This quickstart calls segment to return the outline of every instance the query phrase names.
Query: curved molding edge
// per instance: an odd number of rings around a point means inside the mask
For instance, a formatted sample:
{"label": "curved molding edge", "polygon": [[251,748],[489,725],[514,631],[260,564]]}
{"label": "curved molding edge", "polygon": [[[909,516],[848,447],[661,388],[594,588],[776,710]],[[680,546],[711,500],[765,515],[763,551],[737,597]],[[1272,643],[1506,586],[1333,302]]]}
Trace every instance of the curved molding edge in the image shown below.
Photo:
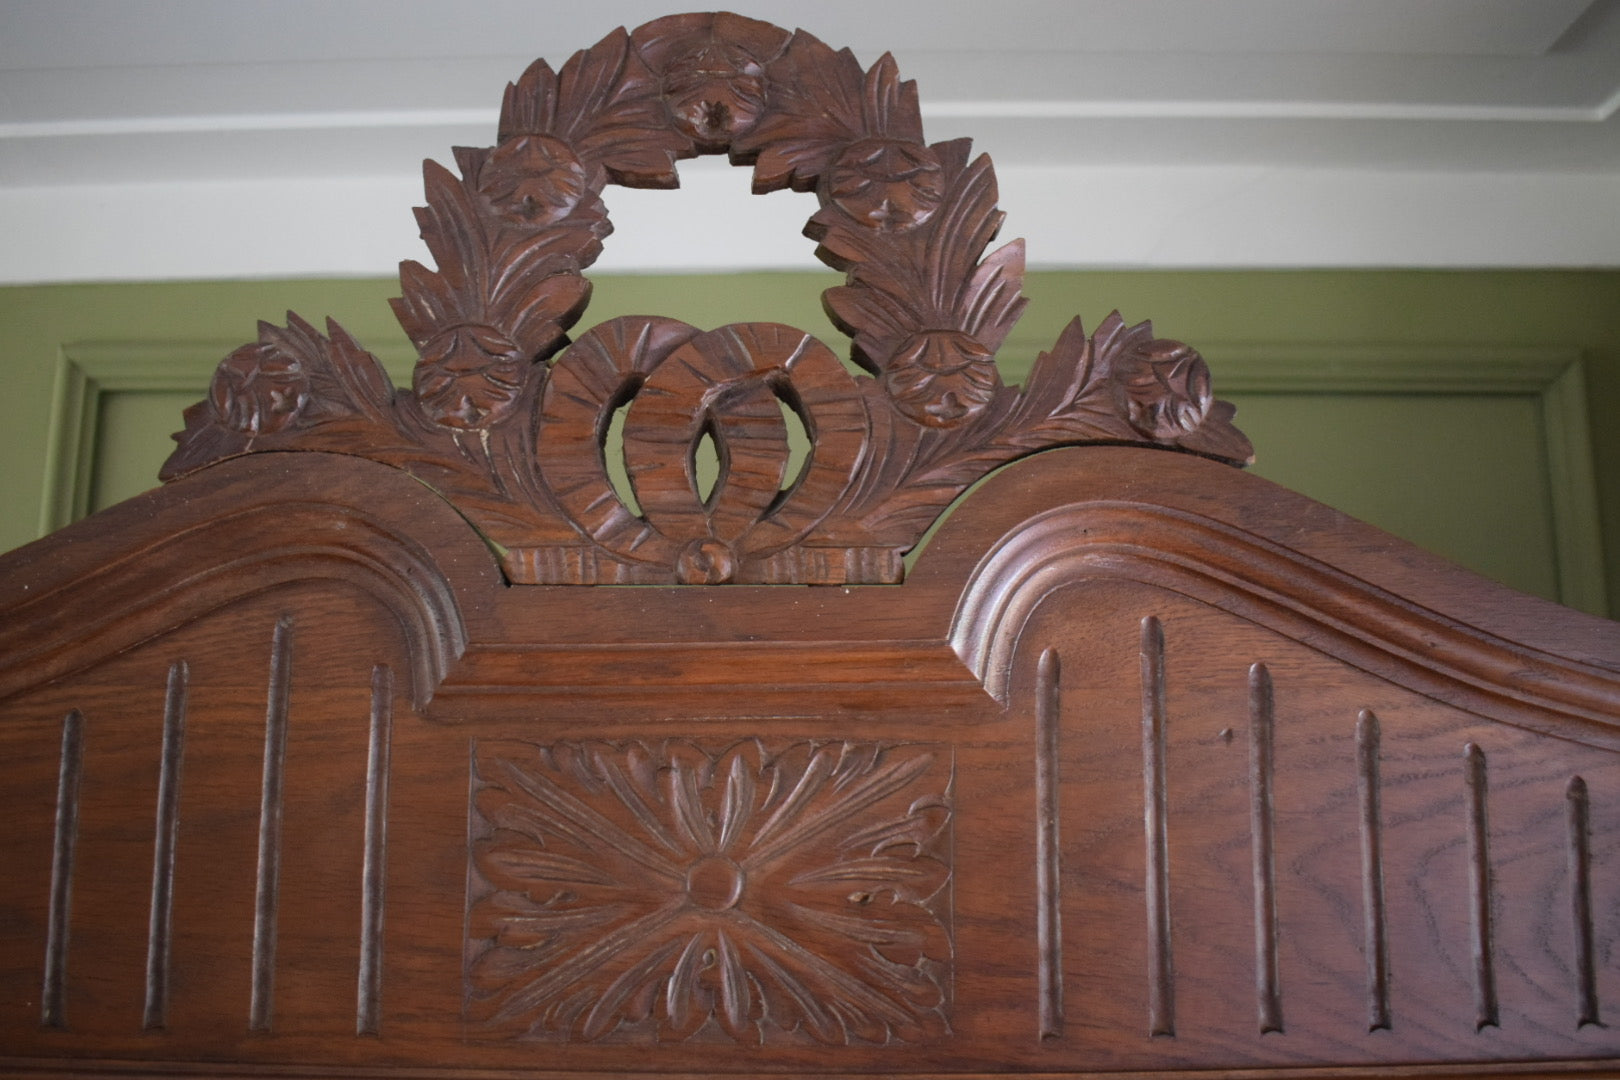
{"label": "curved molding edge", "polygon": [[1024,627],[1041,602],[1065,586],[1085,579],[1121,579],[1163,588],[1227,611],[1441,703],[1526,729],[1620,751],[1620,672],[1560,657],[1494,635],[1408,601],[1373,584],[1261,536],[1193,512],[1134,502],[1100,499],[1060,507],[1037,515],[1002,537],[975,569],[953,616],[949,642],[996,699],[1007,701],[1012,660]]}
{"label": "curved molding edge", "polygon": [[[453,585],[436,553],[413,537],[422,533],[405,522],[388,520],[314,488],[343,491],[342,474],[359,471],[375,485],[377,465],[327,456],[291,463],[292,455],[277,455],[279,468],[243,468],[246,462],[205,471],[185,485],[136,498],[0,560],[0,578],[7,586],[0,598],[0,700],[87,667],[245,599],[290,584],[337,581],[363,591],[391,613],[401,628],[409,654],[412,701],[421,708],[467,646],[467,633]],[[139,527],[147,520],[166,521],[184,518],[162,531]],[[81,541],[82,552],[61,543],[67,536]],[[406,503],[437,500],[424,490]],[[242,507],[244,479],[253,504]]]}

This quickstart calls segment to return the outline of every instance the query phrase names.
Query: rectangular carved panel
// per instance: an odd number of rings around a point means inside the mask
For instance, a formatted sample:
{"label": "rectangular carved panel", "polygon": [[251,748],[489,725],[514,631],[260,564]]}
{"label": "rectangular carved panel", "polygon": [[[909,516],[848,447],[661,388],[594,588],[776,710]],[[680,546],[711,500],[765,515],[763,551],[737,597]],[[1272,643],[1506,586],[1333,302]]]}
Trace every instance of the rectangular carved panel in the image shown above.
{"label": "rectangular carved panel", "polygon": [[572,1041],[734,1040],[745,1044],[882,1044],[936,1039],[949,1033],[954,948],[950,919],[953,754],[944,746],[748,739],[727,744],[674,740],[552,743],[478,741],[473,745],[465,1002],[468,1035]]}

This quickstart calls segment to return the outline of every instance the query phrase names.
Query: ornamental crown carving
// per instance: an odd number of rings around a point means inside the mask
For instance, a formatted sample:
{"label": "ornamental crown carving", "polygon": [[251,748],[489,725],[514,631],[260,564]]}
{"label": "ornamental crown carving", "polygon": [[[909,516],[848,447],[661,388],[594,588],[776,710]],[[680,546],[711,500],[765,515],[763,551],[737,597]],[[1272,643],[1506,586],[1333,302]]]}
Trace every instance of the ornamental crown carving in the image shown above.
{"label": "ornamental crown carving", "polygon": [[[437,268],[402,262],[395,314],[420,353],[409,390],[395,390],[377,360],[330,319],[324,333],[293,314],[221,361],[206,399],[190,408],[162,478],[173,479],[225,458],[258,451],[315,450],[356,454],[406,469],[455,505],[489,540],[518,583],[893,583],[902,579],[902,556],[956,496],[996,466],[1058,444],[1121,443],[1171,447],[1243,465],[1252,453],[1196,350],[1112,315],[1088,335],[1076,317],[1017,389],[1001,383],[994,357],[1023,310],[1021,240],[985,253],[1001,223],[993,165],[965,140],[926,143],[915,89],[887,54],[864,71],[849,49],[835,50],[809,34],[723,13],[672,15],[628,32],[620,28],[555,70],[540,60],[506,89],[495,146],[453,150],[458,172],[425,163],[426,204],[415,213]],[[613,319],[569,340],[592,291],[585,275],[611,228],[602,195],[607,185],[674,188],[677,160],[715,152],[753,169],[753,191],[813,191],[820,206],[805,225],[821,259],[847,276],[822,298],[833,323],[850,337],[850,367],[811,334],[780,324],[740,323],[707,331],[656,315]],[[721,468],[711,491],[700,491],[694,464],[702,441],[711,440]],[[608,454],[622,454],[634,499],[622,498],[609,477]],[[789,424],[802,426],[811,448],[789,476]],[[607,439],[611,420],[624,409],[622,449]]]}

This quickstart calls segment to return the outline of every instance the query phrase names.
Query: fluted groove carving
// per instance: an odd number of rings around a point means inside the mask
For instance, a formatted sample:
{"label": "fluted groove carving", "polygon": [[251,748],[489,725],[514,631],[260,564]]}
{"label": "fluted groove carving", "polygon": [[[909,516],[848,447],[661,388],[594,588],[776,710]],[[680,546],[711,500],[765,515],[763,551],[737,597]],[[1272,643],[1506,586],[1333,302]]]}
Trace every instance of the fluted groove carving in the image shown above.
{"label": "fluted groove carving", "polygon": [[1064,1025],[1063,1001],[1060,824],[1061,811],[1058,763],[1061,726],[1061,659],[1056,649],[1045,649],[1038,660],[1036,711],[1036,833],[1038,1034],[1041,1039],[1061,1037]]}
{"label": "fluted groove carving", "polygon": [[[887,53],[868,69],[811,35],[728,14],[692,14],[616,31],[556,70],[538,60],[505,93],[496,146],[454,150],[459,174],[429,161],[418,223],[437,268],[402,262],[395,313],[420,354],[409,391],[396,391],[376,359],[330,319],[324,333],[292,313],[222,360],[207,398],[187,410],[179,447],[162,471],[169,480],[221,459],[264,450],[333,450],[405,468],[446,496],[498,546],[511,580],[538,583],[874,583],[900,580],[903,554],[957,495],[998,465],[1054,445],[1094,442],[1158,445],[1245,464],[1253,451],[1211,389],[1208,367],[1195,350],[1110,314],[1089,336],[1077,317],[1035,364],[1022,390],[1003,386],[994,359],[1024,307],[1022,240],[984,254],[1002,225],[993,166],[965,140],[925,142],[916,92]],[[675,160],[709,152],[754,166],[754,191],[813,190],[820,206],[805,226],[820,258],[846,275],[822,300],[863,374],[851,375],[825,345],[793,327],[744,322],[706,332],[671,319],[632,317],[601,324],[570,345],[567,331],[584,313],[591,287],[584,275],[611,229],[602,195],[606,185],[675,187]],[[639,508],[628,507],[606,478],[608,420],[628,405],[623,452]],[[782,409],[796,415],[813,445],[803,472],[788,476]],[[713,438],[723,467],[713,493],[697,490],[694,459],[702,439]]]}
{"label": "fluted groove carving", "polygon": [[252,958],[252,976],[248,1030],[268,1033],[272,1026],[280,875],[284,777],[292,655],[293,625],[290,615],[277,620],[272,634],[263,759]]}
{"label": "fluted groove carving", "polygon": [[1380,724],[1374,711],[1360,710],[1356,726],[1357,777],[1363,913],[1363,947],[1366,959],[1367,1019],[1369,1031],[1390,1029],[1388,932],[1382,849],[1383,837],[1381,802]]}
{"label": "fluted groove carving", "polygon": [[1493,910],[1488,815],[1488,779],[1486,755],[1477,744],[1468,743],[1464,752],[1464,766],[1468,885],[1473,986],[1475,1003],[1476,1030],[1498,1026],[1500,1021],[1495,971]]}
{"label": "fluted groove carving", "polygon": [[1597,969],[1592,902],[1590,839],[1590,805],[1588,788],[1583,776],[1574,776],[1568,783],[1566,791],[1568,850],[1577,1006],[1576,1027],[1601,1026],[1597,982]]}
{"label": "fluted groove carving", "polygon": [[378,664],[373,668],[367,761],[362,886],[362,909],[357,997],[356,1034],[376,1035],[380,1030],[383,935],[386,892],[388,796],[391,765],[393,674],[389,665]]}
{"label": "fluted groove carving", "polygon": [[45,951],[45,963],[41,995],[41,1023],[43,1027],[62,1028],[67,1027],[64,998],[71,905],[71,893],[74,874],[79,811],[79,796],[83,770],[83,715],[75,708],[66,714],[62,726]]}
{"label": "fluted groove carving", "polygon": [[[1620,669],[1616,627],[1496,588],[1320,505],[1176,448],[1231,461],[1241,448],[1196,354],[1116,318],[1063,332],[1021,389],[1002,385],[993,358],[1021,311],[1019,247],[998,247],[995,174],[965,143],[926,142],[914,91],[888,57],[866,66],[806,35],[722,14],[673,18],[615,34],[557,69],[536,63],[507,90],[496,144],[428,168],[420,224],[431,254],[402,268],[398,314],[421,359],[403,394],[343,330],[290,318],[227,359],[185,434],[175,470],[235,457],[0,559],[0,752],[15,830],[0,829],[4,1069],[20,1074],[462,1076],[1292,1076],[1603,1071],[1620,1051],[1598,996],[1610,992]],[[707,329],[648,314],[576,332],[607,226],[607,184],[672,185],[679,159],[702,151],[754,166],[756,186],[814,192],[810,233],[844,278],[826,297],[850,357],[796,328],[754,322]],[[504,588],[507,581],[753,583],[897,580],[902,554],[939,507],[987,468],[1062,442],[1109,442],[1020,463],[962,502],[907,587],[891,589]],[[699,448],[721,465],[713,486],[694,475]]]}
{"label": "fluted groove carving", "polygon": [[1283,1032],[1282,1003],[1278,956],[1278,918],[1277,914],[1273,795],[1274,777],[1274,688],[1268,668],[1261,662],[1249,668],[1250,765],[1249,772],[1255,952],[1255,983],[1260,1034]]}
{"label": "fluted groove carving", "polygon": [[1175,994],[1170,902],[1168,827],[1168,790],[1166,774],[1167,710],[1164,631],[1158,618],[1149,614],[1140,621],[1140,647],[1144,808],[1146,925],[1148,1004],[1148,1028],[1150,1036],[1175,1036]]}
{"label": "fluted groove carving", "polygon": [[169,670],[162,729],[153,853],[153,870],[149,915],[143,1029],[160,1030],[166,1027],[171,953],[173,893],[179,822],[181,769],[183,760],[189,671],[185,661],[176,661]]}

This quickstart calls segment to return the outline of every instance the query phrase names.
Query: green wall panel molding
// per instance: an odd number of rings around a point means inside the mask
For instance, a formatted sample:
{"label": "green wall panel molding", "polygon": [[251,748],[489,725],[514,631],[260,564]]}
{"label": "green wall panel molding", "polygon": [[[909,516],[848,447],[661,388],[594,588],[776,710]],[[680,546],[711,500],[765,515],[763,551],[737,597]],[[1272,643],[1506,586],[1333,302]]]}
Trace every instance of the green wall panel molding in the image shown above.
{"label": "green wall panel molding", "polygon": [[1222,393],[1293,393],[1312,391],[1325,393],[1476,394],[1541,394],[1583,361],[1580,349],[1548,346],[1486,347],[1465,343],[1414,346],[1400,343],[1374,344],[1298,341],[1279,343],[1200,340],[1196,345],[1213,366]]}
{"label": "green wall panel molding", "polygon": [[[58,355],[48,422],[44,478],[39,517],[40,536],[156,483],[156,470],[150,470],[146,485],[131,490],[121,485],[110,492],[111,498],[95,498],[100,481],[97,459],[105,455],[104,407],[114,395],[163,395],[189,404],[204,395],[218,361],[243,342],[219,339],[207,341],[90,341],[63,344]],[[408,378],[415,353],[401,340],[374,351],[396,381]],[[183,426],[178,408],[166,418],[173,431]],[[145,448],[163,446],[148,440]]]}
{"label": "green wall panel molding", "polygon": [[1527,398],[1533,406],[1542,467],[1546,474],[1555,558],[1556,596],[1563,604],[1593,613],[1608,613],[1596,474],[1594,470],[1583,351],[1571,347],[1484,347],[1468,345],[1375,346],[1301,342],[1282,345],[1209,341],[1199,345],[1213,367],[1221,393],[1237,398],[1308,393],[1341,396]]}
{"label": "green wall panel molding", "polygon": [[[1217,393],[1239,402],[1239,423],[1257,436],[1259,471],[1392,528],[1516,585],[1590,611],[1620,610],[1620,426],[1607,419],[1620,414],[1620,272],[1035,272],[1026,284],[1033,303],[1001,354],[1005,378],[1016,382],[1077,311],[1090,330],[1114,307],[1133,323],[1151,315],[1159,335],[1190,341],[1210,359]],[[0,289],[0,362],[10,393],[1,401],[0,548],[7,548],[153,482],[184,404],[201,396],[217,359],[253,337],[256,318],[278,321],[289,307],[315,322],[331,314],[382,359],[397,382],[407,381],[412,355],[385,302],[398,291],[392,279],[65,286]],[[657,312],[707,327],[747,319],[789,323],[839,341],[820,308],[819,295],[838,275],[814,273],[600,277],[583,327],[621,314]],[[1473,506],[1444,508],[1450,488],[1475,492]],[[1444,549],[1465,532],[1462,552]]]}

